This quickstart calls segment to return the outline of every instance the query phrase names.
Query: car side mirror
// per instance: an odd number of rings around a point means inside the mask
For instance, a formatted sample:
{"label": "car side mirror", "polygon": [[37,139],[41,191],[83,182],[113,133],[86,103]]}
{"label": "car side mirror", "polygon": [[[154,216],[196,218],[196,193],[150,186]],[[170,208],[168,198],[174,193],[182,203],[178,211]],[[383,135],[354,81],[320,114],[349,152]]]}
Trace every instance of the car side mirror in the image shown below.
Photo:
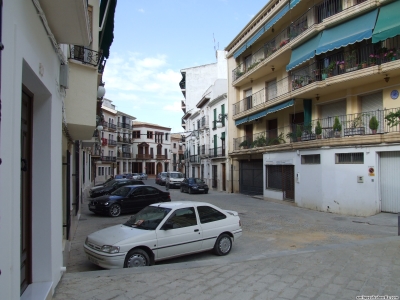
{"label": "car side mirror", "polygon": [[167,222],[163,225],[162,229],[164,230],[168,230],[173,229],[173,224],[171,222]]}

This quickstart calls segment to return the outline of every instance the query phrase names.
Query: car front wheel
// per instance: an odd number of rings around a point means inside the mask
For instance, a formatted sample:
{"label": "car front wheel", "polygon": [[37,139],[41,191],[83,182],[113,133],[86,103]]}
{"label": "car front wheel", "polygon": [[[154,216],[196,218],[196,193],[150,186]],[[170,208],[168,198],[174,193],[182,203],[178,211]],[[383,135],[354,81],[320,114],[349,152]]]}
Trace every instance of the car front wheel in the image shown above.
{"label": "car front wheel", "polygon": [[184,188],[180,187],[180,192],[183,193],[183,189]]}
{"label": "car front wheel", "polygon": [[130,251],[129,251],[125,259],[124,266],[124,268],[141,267],[145,266],[149,266],[150,262],[149,256],[148,255],[144,250],[140,249],[134,249]]}
{"label": "car front wheel", "polygon": [[232,244],[232,238],[227,234],[221,234],[218,238],[215,244],[214,249],[215,254],[222,256],[229,254],[230,250],[231,252]]}
{"label": "car front wheel", "polygon": [[111,205],[111,206],[109,210],[109,215],[112,217],[116,217],[120,216],[121,213],[121,209],[120,205],[116,204],[115,204]]}

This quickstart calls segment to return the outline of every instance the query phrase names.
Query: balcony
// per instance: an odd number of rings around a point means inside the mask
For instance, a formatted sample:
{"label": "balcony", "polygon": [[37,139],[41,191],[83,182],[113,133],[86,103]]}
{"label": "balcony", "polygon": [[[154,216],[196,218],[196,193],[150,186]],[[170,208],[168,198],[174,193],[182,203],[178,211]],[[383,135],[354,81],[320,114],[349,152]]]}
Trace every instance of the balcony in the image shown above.
{"label": "balcony", "polygon": [[161,155],[157,154],[156,157],[157,160],[166,160],[167,158],[167,156],[165,155]]}
{"label": "balcony", "polygon": [[193,155],[189,156],[189,162],[193,164],[199,164],[200,162],[200,156],[198,155]]}
{"label": "balcony", "polygon": [[68,58],[73,59],[81,62],[84,64],[92,65],[97,67],[101,59],[102,54],[98,52],[84,47],[83,46],[71,45],[70,48],[70,57]]}
{"label": "balcony", "polygon": [[105,128],[109,128],[108,129],[110,132],[111,130],[114,131],[116,130],[116,125],[112,123],[106,122],[104,120],[103,125],[103,127]]}
{"label": "balcony", "polygon": [[[338,52],[333,55],[328,55],[317,57],[315,62],[305,67],[293,70],[290,75],[249,96],[242,99],[233,105],[233,113],[234,119],[241,117],[245,111],[253,112],[263,108],[290,98],[294,98],[306,92],[310,92],[312,89],[325,88],[325,85],[330,85],[340,81],[342,85],[353,80],[358,80],[362,77],[378,74],[378,67],[384,72],[395,69],[398,71],[400,60],[400,43],[395,39],[390,39],[380,43],[363,46],[358,46],[355,50]],[[387,44],[391,45],[389,49],[382,46]]]}
{"label": "balcony", "polygon": [[118,152],[117,155],[118,158],[122,158],[129,159],[133,156],[132,155],[130,152]]}
{"label": "balcony", "polygon": [[110,140],[109,138],[108,142],[108,146],[116,146],[117,145],[117,141],[115,140]]}
{"label": "balcony", "polygon": [[114,156],[101,156],[101,161],[106,162],[116,162],[116,157]]}
{"label": "balcony", "polygon": [[203,116],[200,121],[200,129],[204,129],[209,128],[209,124],[208,120],[209,120],[208,116]]}
{"label": "balcony", "polygon": [[[400,142],[400,118],[397,117],[400,113],[400,108],[394,108],[346,115],[337,116],[341,126],[341,130],[335,130],[335,117],[330,117],[316,120],[312,120],[311,124],[306,125],[302,124],[292,124],[285,127],[258,133],[233,139],[233,145],[234,151],[250,149],[257,151],[257,147],[262,152],[264,147],[274,147],[281,150],[285,149],[318,147],[327,146],[346,146],[355,145]],[[377,131],[370,129],[370,121],[373,116],[378,122]],[[387,120],[394,115],[394,125]],[[318,121],[320,125],[320,130],[317,129]]]}
{"label": "balcony", "polygon": [[216,147],[218,148],[213,148],[209,149],[209,157],[212,158],[224,157],[226,156],[225,151],[226,153],[225,148],[221,147]]}
{"label": "balcony", "polygon": [[137,154],[136,157],[136,159],[148,160],[153,159],[153,154]]}
{"label": "balcony", "polygon": [[208,157],[209,155],[209,145],[207,144],[205,145],[201,145],[200,152],[200,157],[205,158],[203,157]]}
{"label": "balcony", "polygon": [[132,139],[125,136],[124,137],[118,136],[117,139],[117,143],[124,144],[132,144],[133,142],[133,140]]}
{"label": "balcony", "polygon": [[91,41],[91,29],[88,11],[87,1],[77,0],[66,1],[62,0],[40,0],[40,5],[43,10],[47,20],[48,24],[58,43],[62,44],[66,44],[89,45]]}
{"label": "balcony", "polygon": [[132,129],[131,125],[127,123],[118,122],[117,124],[118,128],[128,129]]}
{"label": "balcony", "polygon": [[186,114],[186,105],[185,100],[181,100],[181,108],[184,114],[185,112]]}
{"label": "balcony", "polygon": [[[270,61],[291,48],[293,48],[307,36],[324,29],[327,25],[331,26],[336,23],[351,18],[355,15],[367,11],[376,6],[375,1],[371,0],[354,0],[346,1],[346,7],[342,6],[342,1],[338,0],[327,0],[313,6],[304,14],[291,23],[291,25],[285,28],[248,57],[232,71],[232,79],[234,87],[240,83],[241,78],[246,78],[245,74],[249,75],[264,66]],[[259,77],[254,74],[251,78],[255,79]]]}

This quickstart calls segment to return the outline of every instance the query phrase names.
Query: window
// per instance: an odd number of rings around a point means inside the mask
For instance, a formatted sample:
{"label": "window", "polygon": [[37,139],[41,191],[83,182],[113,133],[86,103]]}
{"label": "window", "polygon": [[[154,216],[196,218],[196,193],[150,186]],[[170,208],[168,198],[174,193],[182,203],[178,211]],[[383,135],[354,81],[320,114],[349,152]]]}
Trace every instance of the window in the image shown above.
{"label": "window", "polygon": [[165,140],[168,141],[168,139],[169,133],[165,133]]}
{"label": "window", "polygon": [[153,137],[153,132],[151,131],[147,131],[147,137],[148,139],[152,139]]}
{"label": "window", "polygon": [[98,167],[98,176],[104,176],[104,167]]}
{"label": "window", "polygon": [[140,138],[140,131],[133,131],[132,134],[132,138]]}
{"label": "window", "polygon": [[222,117],[221,118],[222,126],[225,126],[225,115],[224,117],[225,113],[225,106],[223,103],[221,106],[221,113]]}
{"label": "window", "polygon": [[221,220],[226,218],[226,215],[211,207],[207,206],[200,206],[197,208],[199,215],[200,219],[200,223],[202,223],[202,224],[216,221]]}
{"label": "window", "polygon": [[167,223],[171,223],[173,227],[173,229],[187,227],[197,225],[197,222],[195,212],[193,207],[189,207],[191,208],[185,208],[176,210],[167,222]]}
{"label": "window", "polygon": [[364,162],[364,153],[360,152],[362,153],[336,153],[335,156],[335,163],[338,164],[363,164]]}
{"label": "window", "polygon": [[212,129],[216,129],[217,114],[217,110],[215,108],[213,111],[214,114],[213,127]]}
{"label": "window", "polygon": [[176,143],[173,143],[173,148],[176,148]]}
{"label": "window", "polygon": [[320,154],[314,154],[310,155],[302,155],[301,158],[301,164],[320,164]]}

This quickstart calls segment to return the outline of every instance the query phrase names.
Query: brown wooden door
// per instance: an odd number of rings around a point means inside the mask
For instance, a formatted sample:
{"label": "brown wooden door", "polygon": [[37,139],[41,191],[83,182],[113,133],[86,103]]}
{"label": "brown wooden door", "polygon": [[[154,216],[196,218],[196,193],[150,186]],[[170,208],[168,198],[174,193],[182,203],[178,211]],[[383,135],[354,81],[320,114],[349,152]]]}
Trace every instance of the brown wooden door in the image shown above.
{"label": "brown wooden door", "polygon": [[20,285],[21,295],[32,281],[32,269],[31,234],[32,223],[31,218],[32,197],[31,186],[31,165],[32,151],[31,147],[32,135],[32,98],[26,93],[22,91],[21,108],[21,174],[20,191],[21,195],[20,202],[21,207],[20,214],[21,229],[20,240],[21,244],[20,249],[20,268],[21,276]]}
{"label": "brown wooden door", "polygon": [[245,126],[246,135],[246,139],[248,143],[249,144],[253,142],[253,124],[250,124]]}
{"label": "brown wooden door", "polygon": [[276,138],[277,136],[277,119],[272,119],[274,120],[268,120],[267,125],[268,123],[268,127],[267,129],[268,133],[268,137],[271,138]]}
{"label": "brown wooden door", "polygon": [[222,168],[222,190],[225,191],[226,191],[226,164],[221,164]]}

